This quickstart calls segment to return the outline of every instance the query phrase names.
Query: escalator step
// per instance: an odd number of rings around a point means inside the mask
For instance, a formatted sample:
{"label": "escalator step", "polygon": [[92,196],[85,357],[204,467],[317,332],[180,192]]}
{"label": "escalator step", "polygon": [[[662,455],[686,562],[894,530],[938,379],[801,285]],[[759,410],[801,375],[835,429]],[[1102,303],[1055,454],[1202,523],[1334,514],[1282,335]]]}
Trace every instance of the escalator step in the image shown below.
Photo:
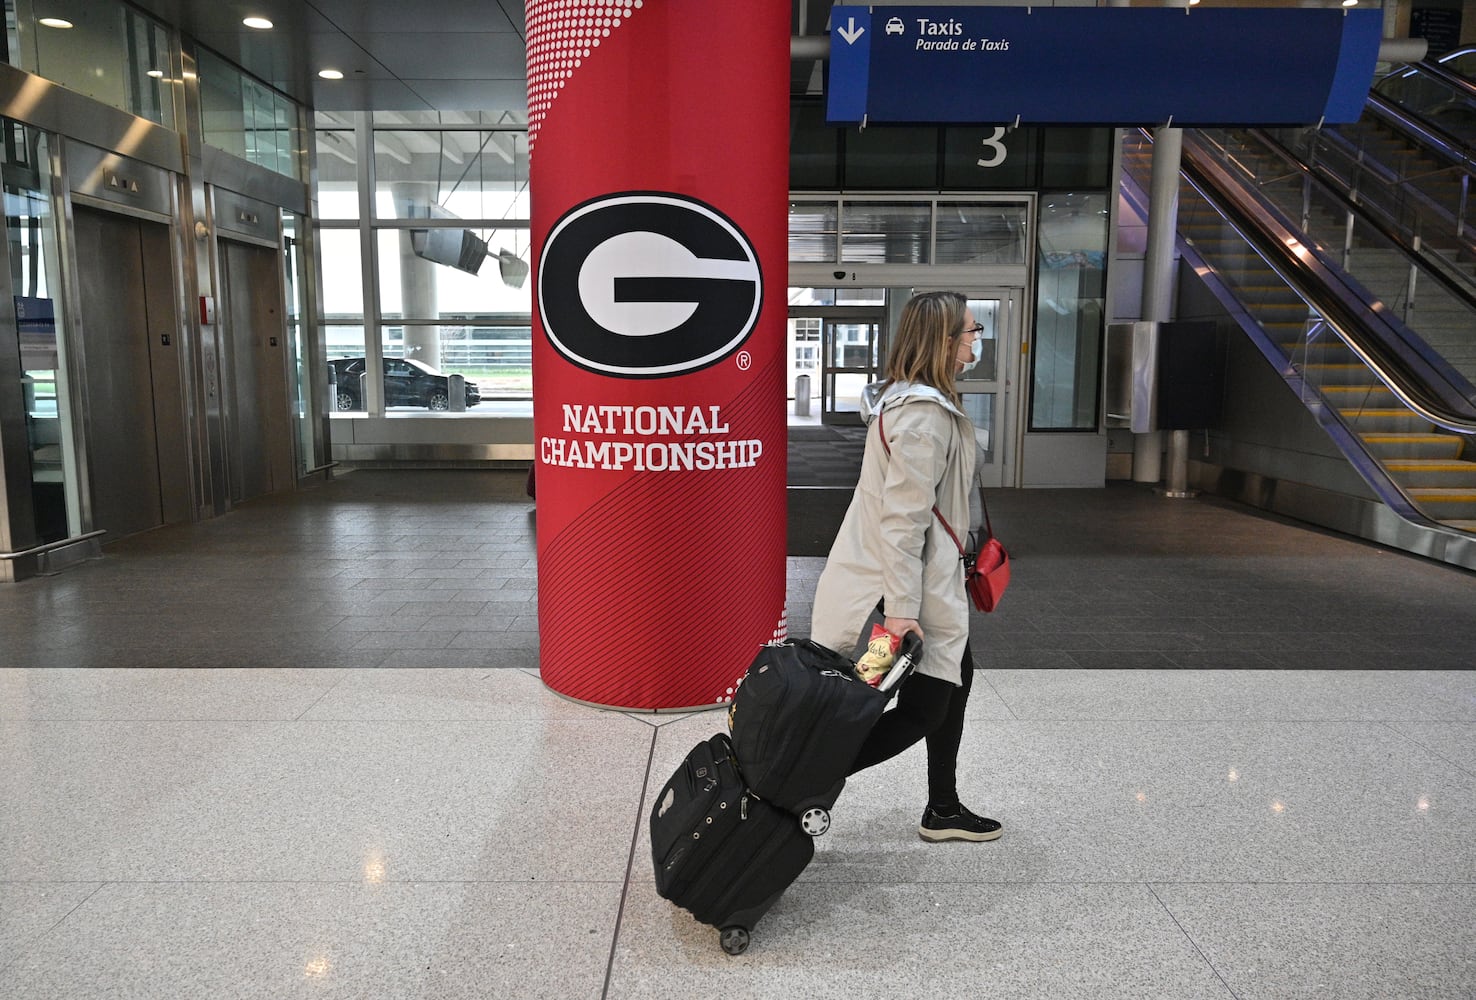
{"label": "escalator step", "polygon": [[1391,460],[1411,460],[1423,458],[1438,460],[1450,460],[1459,458],[1462,452],[1462,440],[1451,435],[1437,434],[1365,434],[1361,437],[1376,453],[1386,456]]}
{"label": "escalator step", "polygon": [[1374,409],[1347,408],[1338,410],[1345,421],[1361,433],[1430,431],[1432,425],[1429,421],[1406,409]]}
{"label": "escalator step", "polygon": [[1438,521],[1476,519],[1476,490],[1468,489],[1408,489],[1408,496],[1429,515]]}
{"label": "escalator step", "polygon": [[1469,474],[1476,473],[1476,463],[1469,462],[1432,459],[1401,459],[1388,461],[1384,464],[1390,471],[1409,472],[1456,472]]}
{"label": "escalator step", "polygon": [[1437,504],[1465,504],[1476,505],[1476,490],[1468,486],[1458,488],[1422,488],[1409,490],[1411,497],[1422,503]]}

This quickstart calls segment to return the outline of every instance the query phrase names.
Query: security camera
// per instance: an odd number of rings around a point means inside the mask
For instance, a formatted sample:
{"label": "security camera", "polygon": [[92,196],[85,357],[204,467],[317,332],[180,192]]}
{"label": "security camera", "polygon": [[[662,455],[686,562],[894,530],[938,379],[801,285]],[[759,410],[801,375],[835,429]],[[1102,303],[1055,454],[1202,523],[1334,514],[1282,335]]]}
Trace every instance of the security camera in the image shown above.
{"label": "security camera", "polygon": [[846,276],[847,272],[842,270],[838,270],[833,272],[833,277],[837,280],[843,280]]}

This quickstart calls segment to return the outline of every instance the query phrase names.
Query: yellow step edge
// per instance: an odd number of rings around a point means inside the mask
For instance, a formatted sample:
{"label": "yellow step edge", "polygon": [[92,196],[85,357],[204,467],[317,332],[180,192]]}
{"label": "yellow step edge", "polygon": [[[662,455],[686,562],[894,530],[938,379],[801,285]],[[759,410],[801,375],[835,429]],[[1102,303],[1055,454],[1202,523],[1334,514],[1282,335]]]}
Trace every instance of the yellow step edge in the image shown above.
{"label": "yellow step edge", "polygon": [[1396,443],[1460,443],[1460,440],[1452,435],[1438,434],[1399,434],[1376,433],[1360,435],[1364,440],[1371,443],[1391,444]]}
{"label": "yellow step edge", "polygon": [[1421,502],[1432,503],[1476,503],[1476,492],[1456,489],[1420,488],[1408,490],[1411,497]]}
{"label": "yellow step edge", "polygon": [[1369,409],[1349,409],[1345,408],[1338,411],[1346,417],[1378,417],[1382,418],[1391,417],[1413,417],[1421,420],[1413,411],[1406,409],[1377,408]]}
{"label": "yellow step edge", "polygon": [[1468,462],[1444,460],[1422,460],[1400,459],[1384,463],[1389,471],[1414,472],[1429,472],[1434,471],[1465,472],[1469,473],[1476,472],[1476,463]]}

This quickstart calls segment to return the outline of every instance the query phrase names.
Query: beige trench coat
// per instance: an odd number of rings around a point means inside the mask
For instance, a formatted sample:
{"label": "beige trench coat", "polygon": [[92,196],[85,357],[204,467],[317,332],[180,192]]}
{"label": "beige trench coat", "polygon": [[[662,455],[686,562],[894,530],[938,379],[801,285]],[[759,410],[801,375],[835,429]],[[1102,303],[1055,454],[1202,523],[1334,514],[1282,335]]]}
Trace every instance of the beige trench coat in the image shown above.
{"label": "beige trench coat", "polygon": [[972,424],[940,391],[927,386],[900,383],[889,388],[879,402],[891,455],[879,443],[876,417],[871,417],[858,485],[817,585],[813,609],[812,639],[850,655],[864,623],[882,597],[889,616],[917,619],[926,639],[918,672],[958,685],[961,681],[960,666],[969,628],[969,610],[958,549],[931,510],[935,503],[966,546],[970,521],[969,490],[975,473],[976,447]]}

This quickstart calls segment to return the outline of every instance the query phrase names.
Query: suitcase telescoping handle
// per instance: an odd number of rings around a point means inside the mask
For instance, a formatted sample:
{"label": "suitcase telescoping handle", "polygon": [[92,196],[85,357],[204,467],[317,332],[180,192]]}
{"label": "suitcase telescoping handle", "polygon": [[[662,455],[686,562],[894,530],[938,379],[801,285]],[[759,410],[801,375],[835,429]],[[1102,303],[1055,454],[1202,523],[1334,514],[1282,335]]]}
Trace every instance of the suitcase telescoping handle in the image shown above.
{"label": "suitcase telescoping handle", "polygon": [[881,680],[878,689],[883,692],[889,692],[909,676],[916,665],[922,650],[922,639],[914,632],[909,632],[904,635],[895,660],[891,668]]}

